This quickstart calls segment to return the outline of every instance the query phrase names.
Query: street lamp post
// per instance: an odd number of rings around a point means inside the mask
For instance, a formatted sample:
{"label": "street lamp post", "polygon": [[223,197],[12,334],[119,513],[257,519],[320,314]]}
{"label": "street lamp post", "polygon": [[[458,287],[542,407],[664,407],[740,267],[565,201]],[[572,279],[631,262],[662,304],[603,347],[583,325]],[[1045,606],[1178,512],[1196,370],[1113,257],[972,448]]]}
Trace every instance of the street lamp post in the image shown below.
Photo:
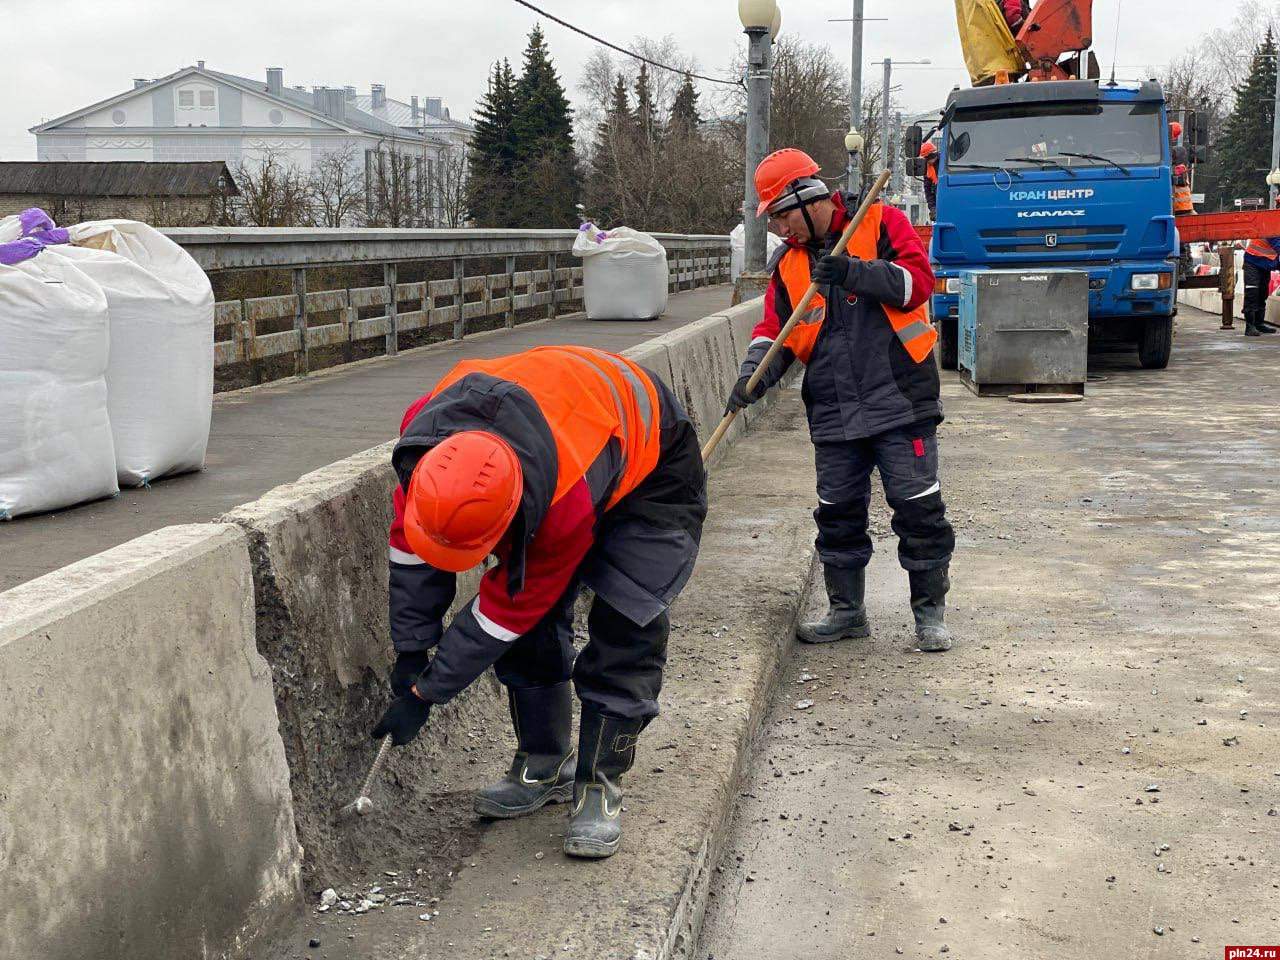
{"label": "street lamp post", "polygon": [[848,182],[848,190],[852,193],[856,193],[860,188],[860,178],[858,157],[864,146],[864,138],[855,127],[851,127],[843,140],[849,157]]}
{"label": "street lamp post", "polygon": [[744,273],[763,274],[766,262],[766,220],[756,215],[758,201],[754,181],[754,172],[767,153],[768,146],[771,76],[771,33],[780,27],[780,13],[775,0],[738,0],[739,17],[749,40],[746,83],[747,87],[744,228]]}

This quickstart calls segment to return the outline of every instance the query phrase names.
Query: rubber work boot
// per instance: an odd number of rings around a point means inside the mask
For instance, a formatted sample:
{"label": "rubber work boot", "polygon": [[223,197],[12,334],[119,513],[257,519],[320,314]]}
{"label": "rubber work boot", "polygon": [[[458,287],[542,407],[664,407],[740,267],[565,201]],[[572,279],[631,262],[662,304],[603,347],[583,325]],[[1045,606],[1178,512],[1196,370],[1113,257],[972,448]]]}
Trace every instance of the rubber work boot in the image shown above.
{"label": "rubber work boot", "polygon": [[575,802],[566,833],[563,851],[570,856],[597,859],[610,857],[618,850],[622,834],[620,818],[623,794],[616,781],[632,766],[639,734],[648,721],[641,719],[627,719],[608,716],[595,707],[584,704],[582,714],[575,791]]}
{"label": "rubber work boot", "polygon": [[802,624],[797,628],[797,639],[807,643],[822,643],[848,639],[866,638],[871,635],[864,605],[865,581],[865,568],[850,569],[824,565],[824,579],[829,602],[828,614],[821,620]]}
{"label": "rubber work boot", "polygon": [[511,819],[531,813],[550,803],[569,802],[573,792],[573,753],[571,739],[571,685],[566,682],[549,686],[508,690],[510,711],[519,746],[509,771],[503,779],[481,789],[475,798],[474,809],[481,816],[494,819]]}
{"label": "rubber work boot", "polygon": [[947,565],[925,571],[909,571],[911,606],[916,626],[917,646],[922,652],[941,652],[949,650],[952,645],[952,636],[944,622],[945,598],[950,586]]}

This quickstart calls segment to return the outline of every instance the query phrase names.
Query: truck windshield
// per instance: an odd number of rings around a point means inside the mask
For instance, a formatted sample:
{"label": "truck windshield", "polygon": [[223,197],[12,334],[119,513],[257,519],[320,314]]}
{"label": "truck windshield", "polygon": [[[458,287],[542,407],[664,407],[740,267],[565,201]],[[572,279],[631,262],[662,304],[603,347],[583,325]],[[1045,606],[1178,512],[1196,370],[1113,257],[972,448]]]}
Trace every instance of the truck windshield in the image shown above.
{"label": "truck windshield", "polygon": [[948,129],[947,165],[952,166],[990,164],[1010,169],[1069,167],[1076,168],[1157,165],[1162,161],[1159,105],[1154,103],[1117,103],[1067,102],[1063,103],[1041,103],[957,111]]}

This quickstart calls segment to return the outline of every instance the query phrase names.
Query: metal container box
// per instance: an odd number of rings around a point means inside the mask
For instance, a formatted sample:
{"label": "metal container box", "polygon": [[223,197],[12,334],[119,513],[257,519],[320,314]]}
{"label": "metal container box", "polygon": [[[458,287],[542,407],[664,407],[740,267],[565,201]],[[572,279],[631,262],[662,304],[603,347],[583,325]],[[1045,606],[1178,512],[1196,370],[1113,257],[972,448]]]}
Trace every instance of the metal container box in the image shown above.
{"label": "metal container box", "polygon": [[979,396],[1031,392],[1062,392],[1083,394],[1086,379],[1089,317],[1087,272],[1049,269],[1045,270],[990,270],[961,272],[960,281],[958,364],[962,381]]}

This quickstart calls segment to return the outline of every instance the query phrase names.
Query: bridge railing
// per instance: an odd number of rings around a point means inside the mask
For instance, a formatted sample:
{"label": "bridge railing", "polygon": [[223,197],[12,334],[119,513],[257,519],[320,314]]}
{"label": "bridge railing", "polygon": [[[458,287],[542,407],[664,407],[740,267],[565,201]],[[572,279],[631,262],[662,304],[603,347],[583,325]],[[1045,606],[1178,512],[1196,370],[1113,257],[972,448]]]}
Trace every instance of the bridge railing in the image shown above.
{"label": "bridge railing", "polygon": [[[239,364],[252,371],[251,382],[282,375],[308,373],[314,351],[324,351],[324,365],[379,353],[394,354],[405,344],[434,339],[463,339],[468,333],[571,311],[582,299],[582,268],[570,251],[577,230],[456,230],[221,228],[165,229],[212,277],[239,271],[290,271],[292,291],[283,295],[242,297],[218,301],[215,310],[215,366],[220,374]],[[729,280],[730,265],[728,236],[655,234],[668,253],[672,292]],[[334,284],[335,275],[377,275],[382,281],[373,285]],[[275,373],[263,374],[264,361],[274,359]],[[423,277],[407,281],[406,273]]]}

